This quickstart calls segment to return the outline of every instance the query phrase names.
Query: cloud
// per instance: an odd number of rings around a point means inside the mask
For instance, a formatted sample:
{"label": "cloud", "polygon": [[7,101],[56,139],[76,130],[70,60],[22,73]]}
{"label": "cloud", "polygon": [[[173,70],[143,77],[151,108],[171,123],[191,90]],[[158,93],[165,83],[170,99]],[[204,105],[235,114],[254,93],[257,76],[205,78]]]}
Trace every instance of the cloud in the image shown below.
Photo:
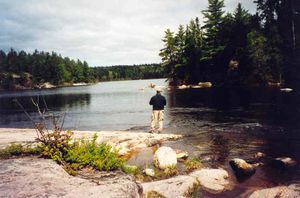
{"label": "cloud", "polygon": [[[143,0],[91,0],[87,1],[81,0],[63,0],[59,1],[43,0],[1,0],[0,5],[0,49],[8,50],[12,47],[17,50],[24,50],[31,52],[36,49],[46,51],[54,51],[71,58],[85,60],[92,66],[105,65],[128,64],[135,64],[157,62],[161,62],[158,53],[162,46],[161,38],[162,38],[166,29],[176,30],[179,24],[187,24],[191,18],[198,16],[201,22],[201,11],[207,7],[207,0]],[[232,11],[237,6],[238,0],[226,0],[226,9]],[[249,10],[254,13],[255,5],[250,1],[246,0],[241,3]]]}

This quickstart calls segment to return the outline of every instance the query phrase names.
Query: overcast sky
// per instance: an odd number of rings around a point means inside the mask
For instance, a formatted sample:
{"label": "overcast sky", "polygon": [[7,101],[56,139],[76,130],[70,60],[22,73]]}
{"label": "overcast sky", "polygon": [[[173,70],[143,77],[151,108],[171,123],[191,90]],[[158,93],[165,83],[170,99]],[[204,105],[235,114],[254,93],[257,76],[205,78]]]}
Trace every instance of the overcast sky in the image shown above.
{"label": "overcast sky", "polygon": [[[207,0],[55,0],[0,0],[0,49],[7,51],[12,47],[16,50],[24,50],[31,53],[36,49],[40,51],[55,51],[63,56],[67,56],[74,59],[86,60],[90,66],[118,65],[125,64],[159,63],[161,58],[157,55],[162,47],[162,38],[166,29],[177,30],[179,24],[187,24],[191,18],[198,16],[202,21],[201,11],[207,7]],[[239,1],[243,6],[251,12],[255,12],[255,5],[251,2],[254,0],[225,0],[226,10],[233,11]]]}

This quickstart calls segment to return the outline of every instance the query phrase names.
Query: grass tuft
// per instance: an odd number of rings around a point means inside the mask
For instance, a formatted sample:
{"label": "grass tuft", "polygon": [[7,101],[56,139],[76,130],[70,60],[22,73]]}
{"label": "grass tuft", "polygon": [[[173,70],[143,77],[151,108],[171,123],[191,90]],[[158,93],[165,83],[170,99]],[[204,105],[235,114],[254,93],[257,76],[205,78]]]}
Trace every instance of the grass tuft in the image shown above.
{"label": "grass tuft", "polygon": [[24,156],[37,155],[41,155],[43,151],[43,147],[39,145],[32,147],[34,146],[30,145],[25,146],[21,144],[11,143],[13,144],[11,144],[5,148],[4,149],[0,149],[0,159],[6,159],[15,156]]}
{"label": "grass tuft", "polygon": [[202,167],[202,164],[198,158],[194,157],[194,158],[188,160],[184,163],[188,171],[191,171]]}

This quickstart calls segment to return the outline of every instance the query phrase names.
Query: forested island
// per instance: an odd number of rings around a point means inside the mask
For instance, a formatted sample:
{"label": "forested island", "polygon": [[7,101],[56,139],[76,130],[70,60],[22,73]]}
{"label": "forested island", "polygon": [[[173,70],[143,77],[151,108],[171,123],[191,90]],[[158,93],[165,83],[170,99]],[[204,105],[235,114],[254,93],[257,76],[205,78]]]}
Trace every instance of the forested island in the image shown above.
{"label": "forested island", "polygon": [[289,0],[283,1],[256,0],[257,10],[255,14],[251,14],[239,3],[233,13],[225,13],[224,7],[224,0],[208,0],[208,5],[207,9],[202,11],[204,18],[203,24],[200,24],[198,17],[192,20],[186,25],[180,25],[176,33],[167,28],[163,39],[164,47],[160,52],[162,59],[162,64],[166,69],[171,84],[175,85],[190,84],[196,84],[199,82],[208,81],[213,82],[214,86],[220,86],[224,85],[233,86],[267,86],[265,85],[286,86],[299,85],[299,76],[300,70],[299,66],[300,60],[299,56],[300,36],[299,26],[300,20],[299,10],[300,6],[299,2]]}
{"label": "forested island", "polygon": [[36,50],[31,54],[24,51],[18,52],[12,49],[7,53],[1,50],[0,51],[0,89],[21,89],[44,88],[48,88],[60,86],[69,86],[80,83],[93,83],[103,81],[137,79],[158,78],[164,77],[164,71],[160,64],[150,64],[126,66],[94,67],[90,67],[86,61],[74,60],[67,57],[63,57],[55,52],[50,53]]}
{"label": "forested island", "polygon": [[96,75],[96,79],[100,81],[124,80],[128,80],[147,79],[162,78],[166,76],[165,73],[164,68],[160,65],[162,64],[157,64],[153,63],[153,64],[130,65],[119,65],[115,66],[97,67],[93,68],[94,72]]}

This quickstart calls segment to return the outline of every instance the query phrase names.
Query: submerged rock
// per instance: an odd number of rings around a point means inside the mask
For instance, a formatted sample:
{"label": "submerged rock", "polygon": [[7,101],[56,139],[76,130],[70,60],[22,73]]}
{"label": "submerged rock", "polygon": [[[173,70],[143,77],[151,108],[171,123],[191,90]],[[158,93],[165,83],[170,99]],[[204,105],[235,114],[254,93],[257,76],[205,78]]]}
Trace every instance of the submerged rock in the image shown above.
{"label": "submerged rock", "polygon": [[162,147],[158,148],[154,155],[154,161],[156,166],[161,169],[165,169],[171,166],[176,166],[177,162],[177,158],[176,153],[172,148],[168,147]]}
{"label": "submerged rock", "polygon": [[248,163],[244,160],[242,159],[237,158],[230,160],[229,163],[231,166],[236,176],[239,180],[245,179],[253,175],[256,171],[256,166],[253,165]]}
{"label": "submerged rock", "polygon": [[177,150],[176,151],[176,156],[178,160],[179,161],[183,161],[187,159],[188,157],[189,156],[187,151]]}
{"label": "submerged rock", "polygon": [[281,186],[270,188],[255,191],[248,197],[251,198],[281,198],[279,197],[286,198],[295,198],[300,196],[300,187],[294,184],[293,185],[285,186]]}
{"label": "submerged rock", "polygon": [[266,156],[266,154],[261,152],[258,152],[254,154],[254,158],[259,159],[267,157]]}
{"label": "submerged rock", "polygon": [[278,158],[277,158],[273,160],[271,165],[275,168],[282,169],[286,169],[296,166],[297,162],[296,161],[289,157],[280,157]]}
{"label": "submerged rock", "polygon": [[190,175],[198,180],[200,184],[202,189],[211,193],[216,194],[224,192],[226,190],[232,189],[231,188],[229,180],[229,175],[227,171],[223,169],[202,169],[192,172]]}

